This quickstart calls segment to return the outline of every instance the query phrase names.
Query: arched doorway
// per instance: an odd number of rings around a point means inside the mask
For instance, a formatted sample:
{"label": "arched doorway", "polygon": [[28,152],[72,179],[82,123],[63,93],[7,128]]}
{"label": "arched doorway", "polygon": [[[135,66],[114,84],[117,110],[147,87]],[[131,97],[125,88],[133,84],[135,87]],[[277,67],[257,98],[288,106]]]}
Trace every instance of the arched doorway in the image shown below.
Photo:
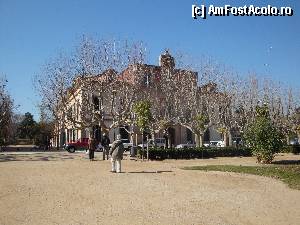
{"label": "arched doorway", "polygon": [[94,127],[93,125],[93,134],[96,141],[99,142],[101,141],[101,127],[99,125],[95,125]]}
{"label": "arched doorway", "polygon": [[174,148],[175,140],[175,129],[171,127],[168,128],[168,134],[169,136],[168,141],[169,139],[168,147],[172,148],[173,146]]}
{"label": "arched doorway", "polygon": [[211,130],[207,129],[204,134],[204,140],[202,141],[206,142],[209,142],[210,140],[210,131]]}
{"label": "arched doorway", "polygon": [[124,126],[126,127],[120,127],[119,130],[119,134],[121,135],[121,139],[129,139],[129,133],[127,131],[129,130],[129,126]]}
{"label": "arched doorway", "polygon": [[[64,144],[66,144],[66,132],[64,131],[62,131],[60,135],[60,143],[59,144],[61,148],[62,146],[63,148]],[[58,141],[59,143],[59,139],[58,137]]]}
{"label": "arched doorway", "polygon": [[188,143],[192,143],[193,141],[193,134],[191,130],[187,128],[186,129],[186,136],[187,136],[186,140]]}

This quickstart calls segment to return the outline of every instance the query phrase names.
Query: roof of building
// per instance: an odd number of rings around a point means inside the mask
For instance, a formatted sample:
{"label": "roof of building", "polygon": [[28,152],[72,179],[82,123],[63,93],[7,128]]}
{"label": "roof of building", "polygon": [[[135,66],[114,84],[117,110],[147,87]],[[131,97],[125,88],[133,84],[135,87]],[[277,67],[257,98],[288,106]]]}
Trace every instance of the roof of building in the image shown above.
{"label": "roof of building", "polygon": [[130,65],[120,73],[113,69],[106,69],[103,73],[93,76],[78,76],[74,79],[72,88],[73,90],[78,88],[82,82],[111,82],[116,81],[114,82],[124,81],[134,85],[143,83],[144,79],[151,79],[151,82],[155,83],[160,81],[163,75],[168,74],[168,71],[170,71],[172,75],[172,78],[181,80],[187,78],[185,77],[190,75],[195,85],[197,85],[198,79],[198,73],[190,70],[182,69],[175,68],[175,61],[168,51],[167,51],[161,55],[160,54],[159,61],[159,65],[140,64],[138,63]]}

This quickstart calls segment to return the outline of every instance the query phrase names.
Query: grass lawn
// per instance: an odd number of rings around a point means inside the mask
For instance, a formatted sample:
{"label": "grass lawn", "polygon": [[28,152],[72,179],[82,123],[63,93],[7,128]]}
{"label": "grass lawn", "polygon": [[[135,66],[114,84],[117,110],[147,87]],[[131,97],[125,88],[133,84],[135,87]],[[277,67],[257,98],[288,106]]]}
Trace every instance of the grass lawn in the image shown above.
{"label": "grass lawn", "polygon": [[254,166],[244,166],[222,165],[209,165],[207,166],[201,166],[185,167],[182,169],[189,170],[193,170],[214,171],[231,172],[253,174],[263,176],[279,179],[284,182],[288,184],[289,187],[295,189],[300,190],[300,165],[282,165]]}

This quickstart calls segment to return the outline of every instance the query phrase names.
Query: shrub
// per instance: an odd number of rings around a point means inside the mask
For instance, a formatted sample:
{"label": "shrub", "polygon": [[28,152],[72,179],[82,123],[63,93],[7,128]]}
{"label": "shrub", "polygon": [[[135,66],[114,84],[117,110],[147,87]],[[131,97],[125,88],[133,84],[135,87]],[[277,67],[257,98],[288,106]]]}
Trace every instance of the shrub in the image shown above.
{"label": "shrub", "polygon": [[0,137],[0,146],[5,146],[9,144],[8,141],[3,138]]}
{"label": "shrub", "polygon": [[300,152],[300,145],[286,145],[282,147],[280,151],[282,153],[288,153],[299,154]]}
{"label": "shrub", "polygon": [[292,151],[292,146],[290,145],[287,145],[283,146],[279,152],[282,153],[291,153]]}
{"label": "shrub", "polygon": [[290,151],[294,154],[299,154],[300,152],[300,145],[292,145],[291,148],[292,146],[292,151]]}
{"label": "shrub", "polygon": [[271,163],[274,157],[274,153],[278,152],[283,146],[283,135],[279,131],[273,124],[270,118],[269,113],[267,106],[263,106],[261,107],[257,107],[256,112],[257,114],[254,122],[247,127],[245,134],[245,140],[253,150],[253,154],[257,157],[258,162],[265,163]]}
{"label": "shrub", "polygon": [[[215,148],[201,147],[199,148],[187,148],[177,149],[171,148],[173,149],[151,148],[149,150],[149,159],[153,160],[176,159],[185,159],[206,158],[223,157],[246,156],[251,156],[251,149],[247,148],[236,148],[232,147],[220,148]],[[142,149],[138,149],[138,157],[142,158],[142,154],[144,154],[144,159],[146,156],[146,150],[142,151]]]}

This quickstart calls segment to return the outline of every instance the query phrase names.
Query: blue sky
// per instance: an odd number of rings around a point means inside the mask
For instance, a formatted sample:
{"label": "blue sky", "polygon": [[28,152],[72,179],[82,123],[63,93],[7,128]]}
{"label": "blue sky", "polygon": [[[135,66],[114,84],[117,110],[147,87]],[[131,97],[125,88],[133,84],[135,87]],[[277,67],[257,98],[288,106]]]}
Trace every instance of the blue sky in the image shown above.
{"label": "blue sky", "polygon": [[[150,63],[157,64],[159,54],[166,48],[176,51],[182,51],[195,57],[203,55],[210,56],[230,67],[242,74],[255,72],[261,76],[268,76],[296,87],[300,84],[300,20],[299,16],[300,2],[296,0],[285,1],[271,0],[252,1],[228,0],[200,0],[196,1],[186,0],[122,0],[106,1],[96,0],[92,1],[86,0],[45,0],[0,0],[0,74],[6,74],[9,90],[19,107],[17,112],[24,113],[28,111],[34,114],[36,120],[38,113],[36,107],[38,99],[32,85],[32,78],[34,74],[38,73],[42,64],[61,50],[72,50],[80,38],[84,34],[105,38],[129,39],[135,41],[143,41],[146,45],[148,50]],[[230,4],[234,6],[254,5],[261,6],[269,5],[276,6],[291,6],[294,10],[294,15],[290,17],[209,17],[205,20],[200,19],[194,20],[191,16],[191,5],[204,3],[220,6]]]}

